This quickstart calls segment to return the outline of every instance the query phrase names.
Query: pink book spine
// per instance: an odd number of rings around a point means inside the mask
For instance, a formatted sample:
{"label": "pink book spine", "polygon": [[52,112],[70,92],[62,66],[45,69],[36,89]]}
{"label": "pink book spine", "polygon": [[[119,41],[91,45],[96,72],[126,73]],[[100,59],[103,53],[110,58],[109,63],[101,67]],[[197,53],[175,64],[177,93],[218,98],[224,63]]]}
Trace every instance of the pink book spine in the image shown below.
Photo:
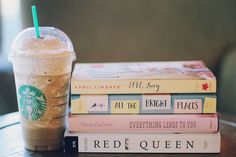
{"label": "pink book spine", "polygon": [[184,115],[178,114],[180,115],[69,115],[68,120],[68,130],[74,132],[95,132],[93,133],[102,132],[110,132],[108,133],[115,132],[123,133],[134,132],[141,132],[164,133],[213,133],[218,131],[218,116],[215,114],[194,114]]}

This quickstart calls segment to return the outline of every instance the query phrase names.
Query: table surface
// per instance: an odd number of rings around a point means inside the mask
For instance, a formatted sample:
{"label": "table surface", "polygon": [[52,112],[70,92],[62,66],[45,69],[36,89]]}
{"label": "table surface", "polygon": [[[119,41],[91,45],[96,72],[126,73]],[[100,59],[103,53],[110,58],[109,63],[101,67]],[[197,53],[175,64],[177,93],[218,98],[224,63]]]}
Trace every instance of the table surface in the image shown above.
{"label": "table surface", "polygon": [[[110,156],[119,157],[131,157],[133,156],[138,157],[147,156],[147,154],[105,154],[97,153],[99,154],[86,153],[82,153],[68,154],[64,153],[62,149],[56,151],[48,152],[35,152],[26,150],[23,146],[23,143],[21,135],[21,130],[18,113],[16,112],[6,115],[0,116],[0,157],[12,157],[33,156],[46,157],[55,156],[59,157],[63,156],[78,157],[76,156],[85,157],[106,157]],[[192,154],[191,153],[191,157],[200,157],[198,156],[207,157],[236,157],[236,116],[220,115],[220,121],[221,143],[221,154]],[[190,156],[190,154],[148,154],[148,156],[153,157],[185,157]]]}

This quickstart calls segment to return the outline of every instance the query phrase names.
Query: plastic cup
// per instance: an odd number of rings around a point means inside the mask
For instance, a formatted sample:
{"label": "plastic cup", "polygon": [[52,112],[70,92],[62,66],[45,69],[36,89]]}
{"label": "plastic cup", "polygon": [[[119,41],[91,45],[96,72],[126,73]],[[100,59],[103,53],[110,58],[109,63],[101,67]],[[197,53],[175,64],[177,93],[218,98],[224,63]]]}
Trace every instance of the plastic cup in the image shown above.
{"label": "plastic cup", "polygon": [[14,39],[11,52],[9,54],[9,60],[13,65],[17,95],[18,107],[20,115],[24,143],[26,149],[37,151],[48,151],[57,149],[63,147],[63,136],[66,124],[65,121],[67,112],[69,97],[69,91],[70,79],[72,67],[72,63],[76,58],[72,43],[66,34],[58,29],[51,27],[40,27],[41,35],[40,39],[36,38],[34,28],[29,28],[24,30]]}

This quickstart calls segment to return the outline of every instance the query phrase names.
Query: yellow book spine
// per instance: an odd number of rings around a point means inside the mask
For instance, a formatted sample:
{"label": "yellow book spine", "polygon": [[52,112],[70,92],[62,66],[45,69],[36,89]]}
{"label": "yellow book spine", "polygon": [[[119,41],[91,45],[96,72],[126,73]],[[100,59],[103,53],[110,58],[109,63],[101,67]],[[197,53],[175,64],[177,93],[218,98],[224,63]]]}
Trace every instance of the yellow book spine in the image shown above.
{"label": "yellow book spine", "polygon": [[71,93],[74,94],[144,94],[153,93],[151,94],[158,93],[216,93],[216,80],[80,80],[76,80],[72,79]]}

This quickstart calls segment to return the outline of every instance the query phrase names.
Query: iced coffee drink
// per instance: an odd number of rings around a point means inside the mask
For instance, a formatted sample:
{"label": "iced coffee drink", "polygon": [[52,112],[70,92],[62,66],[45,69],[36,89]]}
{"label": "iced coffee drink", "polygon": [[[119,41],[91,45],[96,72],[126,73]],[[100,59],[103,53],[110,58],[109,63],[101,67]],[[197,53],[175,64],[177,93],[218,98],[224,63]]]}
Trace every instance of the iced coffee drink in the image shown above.
{"label": "iced coffee drink", "polygon": [[69,88],[72,64],[75,59],[75,55],[71,41],[63,32],[55,28],[49,27],[41,27],[41,37],[36,39],[35,35],[34,28],[29,28],[20,33],[15,39],[12,46],[12,50],[9,55],[9,59],[13,64],[17,94],[18,106],[21,119],[21,123],[25,147],[30,150],[43,151],[54,150],[62,147],[63,136],[65,128],[65,119],[67,111],[69,95]]}

